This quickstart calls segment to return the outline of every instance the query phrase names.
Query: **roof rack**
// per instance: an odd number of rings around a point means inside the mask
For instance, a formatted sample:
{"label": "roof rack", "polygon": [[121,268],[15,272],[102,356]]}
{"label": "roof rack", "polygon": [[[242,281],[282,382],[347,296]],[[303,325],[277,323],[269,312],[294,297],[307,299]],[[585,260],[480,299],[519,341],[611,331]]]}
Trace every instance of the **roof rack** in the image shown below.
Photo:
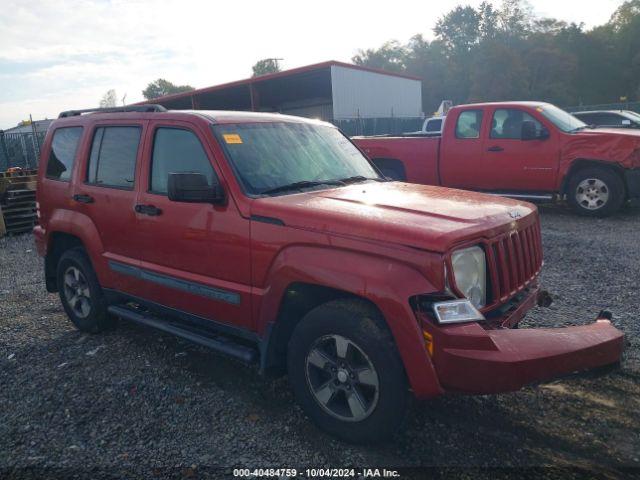
{"label": "roof rack", "polygon": [[145,105],[133,105],[120,107],[102,108],[98,108],[64,111],[60,113],[58,118],[64,118],[81,115],[85,113],[105,113],[128,112],[165,112],[168,110],[160,104],[147,104]]}

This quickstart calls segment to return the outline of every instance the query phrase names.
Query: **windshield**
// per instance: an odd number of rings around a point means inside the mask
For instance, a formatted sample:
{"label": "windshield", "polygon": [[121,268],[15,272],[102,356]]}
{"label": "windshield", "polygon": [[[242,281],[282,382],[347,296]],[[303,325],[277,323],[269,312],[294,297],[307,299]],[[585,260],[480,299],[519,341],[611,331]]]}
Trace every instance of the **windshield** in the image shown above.
{"label": "windshield", "polygon": [[[219,124],[212,127],[216,136],[225,149],[232,166],[246,193],[253,195],[280,193],[312,186],[343,185],[342,180],[355,178],[365,180],[370,178],[380,180],[380,176],[356,147],[334,127],[304,123],[264,123]],[[281,187],[291,186],[291,189]]]}
{"label": "windshield", "polygon": [[633,111],[626,111],[622,112],[625,113],[628,118],[636,122],[640,122],[640,114],[637,113]]}
{"label": "windshield", "polygon": [[587,124],[565,111],[552,105],[545,104],[535,108],[544,116],[553,123],[556,127],[565,132],[573,131],[579,129],[586,128]]}

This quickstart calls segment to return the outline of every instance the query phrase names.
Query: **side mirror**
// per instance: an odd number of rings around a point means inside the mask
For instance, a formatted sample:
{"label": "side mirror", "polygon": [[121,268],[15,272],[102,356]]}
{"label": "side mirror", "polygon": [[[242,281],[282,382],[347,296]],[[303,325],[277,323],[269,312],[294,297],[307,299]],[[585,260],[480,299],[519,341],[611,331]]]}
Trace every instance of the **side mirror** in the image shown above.
{"label": "side mirror", "polygon": [[545,139],[549,137],[549,132],[543,125],[540,131],[537,131],[536,124],[532,121],[523,121],[521,128],[521,140],[525,141],[532,140],[541,140]]}
{"label": "side mirror", "polygon": [[168,176],[168,196],[169,200],[178,202],[201,203],[223,204],[225,201],[225,195],[224,190],[221,185],[215,183],[211,187],[208,183],[207,177],[200,173],[170,173]]}
{"label": "side mirror", "polygon": [[621,122],[621,125],[624,126],[631,126],[632,123],[631,120],[627,119],[623,119]]}

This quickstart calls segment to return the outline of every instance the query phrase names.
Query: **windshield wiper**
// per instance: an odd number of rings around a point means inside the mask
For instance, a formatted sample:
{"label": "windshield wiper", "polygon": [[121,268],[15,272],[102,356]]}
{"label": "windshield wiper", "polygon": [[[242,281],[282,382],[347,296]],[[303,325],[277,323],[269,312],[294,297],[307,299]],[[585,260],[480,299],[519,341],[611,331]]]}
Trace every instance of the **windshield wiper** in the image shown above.
{"label": "windshield wiper", "polygon": [[338,180],[310,181],[305,180],[291,183],[268,189],[261,191],[260,194],[272,194],[284,192],[294,190],[300,190],[306,188],[322,185],[336,185],[341,186],[345,185],[345,182]]}
{"label": "windshield wiper", "polygon": [[339,181],[344,183],[345,184],[354,183],[371,180],[381,182],[386,181],[385,179],[381,178],[375,178],[367,177],[360,175],[355,175],[357,176],[353,176],[339,179]]}

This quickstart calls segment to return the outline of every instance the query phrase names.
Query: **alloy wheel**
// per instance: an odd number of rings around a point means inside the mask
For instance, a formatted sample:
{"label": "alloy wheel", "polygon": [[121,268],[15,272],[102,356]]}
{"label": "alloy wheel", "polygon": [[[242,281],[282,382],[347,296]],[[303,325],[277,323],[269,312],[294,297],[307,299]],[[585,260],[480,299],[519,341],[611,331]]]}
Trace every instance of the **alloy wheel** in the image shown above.
{"label": "alloy wheel", "polygon": [[609,187],[602,180],[595,178],[588,178],[581,181],[578,185],[575,194],[576,202],[582,207],[589,210],[596,210],[601,208],[608,203],[610,192]]}
{"label": "alloy wheel", "polygon": [[63,287],[65,298],[73,313],[80,318],[85,318],[89,315],[91,308],[91,297],[88,283],[83,273],[76,266],[71,266],[64,271],[63,282]]}
{"label": "alloy wheel", "polygon": [[374,410],[378,401],[379,391],[379,377],[370,359],[356,343],[340,335],[333,334],[321,337],[314,342],[307,355],[305,368],[308,385],[313,396],[319,405],[329,414],[335,418],[345,421],[357,422],[366,419]]}

